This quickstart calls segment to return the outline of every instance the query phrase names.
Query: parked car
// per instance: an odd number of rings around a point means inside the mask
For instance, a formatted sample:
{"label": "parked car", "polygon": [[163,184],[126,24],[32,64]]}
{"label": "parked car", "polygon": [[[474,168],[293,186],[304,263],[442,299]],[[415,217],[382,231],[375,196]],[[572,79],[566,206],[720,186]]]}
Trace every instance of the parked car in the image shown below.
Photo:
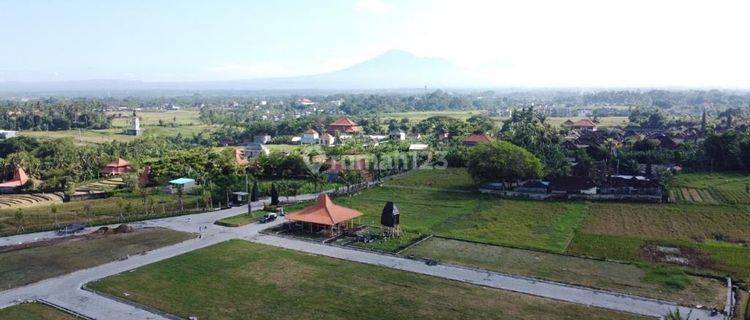
{"label": "parked car", "polygon": [[266,213],[259,221],[261,223],[267,223],[273,221],[277,219],[277,214],[273,212],[268,212],[270,213]]}

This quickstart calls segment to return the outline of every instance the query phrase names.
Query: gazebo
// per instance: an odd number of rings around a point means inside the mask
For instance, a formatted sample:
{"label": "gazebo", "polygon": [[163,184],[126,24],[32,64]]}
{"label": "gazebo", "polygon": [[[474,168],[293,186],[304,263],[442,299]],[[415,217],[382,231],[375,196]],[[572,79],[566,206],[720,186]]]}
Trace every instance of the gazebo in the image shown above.
{"label": "gazebo", "polygon": [[101,171],[102,175],[106,175],[111,176],[124,174],[130,171],[132,168],[129,163],[129,162],[121,158],[118,158],[105,166]]}
{"label": "gazebo", "polygon": [[315,205],[305,208],[299,211],[293,212],[286,215],[286,219],[293,222],[300,223],[304,229],[308,229],[312,232],[323,230],[324,232],[328,232],[332,235],[339,232],[350,224],[353,219],[363,215],[359,211],[334,204],[328,195],[322,194],[318,196]]}
{"label": "gazebo", "polygon": [[13,192],[17,188],[22,186],[26,184],[28,180],[28,176],[25,172],[21,167],[16,167],[14,170],[14,174],[12,179],[4,182],[0,184],[0,192],[6,193],[7,192]]}

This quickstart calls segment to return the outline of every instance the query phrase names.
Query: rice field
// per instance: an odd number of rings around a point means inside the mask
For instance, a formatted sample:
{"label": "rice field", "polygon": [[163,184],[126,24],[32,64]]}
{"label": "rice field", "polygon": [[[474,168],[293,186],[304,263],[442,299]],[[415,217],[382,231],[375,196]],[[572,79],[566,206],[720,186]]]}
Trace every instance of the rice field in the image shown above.
{"label": "rice field", "polygon": [[675,176],[670,185],[670,198],[679,203],[716,204],[750,204],[750,175],[735,173],[689,173]]}

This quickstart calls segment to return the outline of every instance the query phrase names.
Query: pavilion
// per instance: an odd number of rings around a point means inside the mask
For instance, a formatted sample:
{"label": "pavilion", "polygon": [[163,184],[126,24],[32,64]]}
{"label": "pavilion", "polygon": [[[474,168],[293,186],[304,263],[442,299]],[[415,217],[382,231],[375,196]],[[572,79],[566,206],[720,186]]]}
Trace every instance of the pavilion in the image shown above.
{"label": "pavilion", "polygon": [[362,212],[334,204],[327,194],[321,194],[314,205],[295,212],[290,213],[286,215],[286,220],[300,224],[304,229],[308,229],[312,232],[319,231],[323,231],[332,235],[338,233],[344,229],[351,225],[351,221],[355,218],[362,216]]}
{"label": "pavilion", "polygon": [[111,176],[124,174],[132,170],[132,168],[128,161],[121,158],[118,158],[105,166],[101,171],[102,175]]}
{"label": "pavilion", "polygon": [[0,183],[0,192],[6,193],[8,192],[12,192],[16,189],[26,184],[28,180],[28,177],[24,170],[20,167],[16,167],[14,171],[13,179]]}

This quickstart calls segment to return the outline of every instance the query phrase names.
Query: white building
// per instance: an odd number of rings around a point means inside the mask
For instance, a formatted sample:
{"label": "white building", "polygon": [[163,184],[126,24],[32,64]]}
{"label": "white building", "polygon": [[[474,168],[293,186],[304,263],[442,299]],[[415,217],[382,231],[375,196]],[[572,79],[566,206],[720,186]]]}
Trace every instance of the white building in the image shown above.
{"label": "white building", "polygon": [[139,118],[138,117],[135,110],[134,110],[132,115],[131,118],[131,127],[125,132],[129,135],[140,136],[142,132],[140,128]]}
{"label": "white building", "polygon": [[389,136],[391,140],[402,141],[404,141],[406,138],[406,134],[403,130],[399,129],[397,129],[390,132]]}
{"label": "white building", "polygon": [[7,130],[0,130],[0,139],[7,139],[16,137],[17,133],[17,131]]}
{"label": "white building", "polygon": [[325,133],[320,136],[320,141],[318,142],[322,145],[326,145],[329,146],[335,144],[336,139],[335,136],[331,135],[327,133]]}
{"label": "white building", "polygon": [[313,129],[307,129],[303,134],[301,138],[300,143],[305,144],[316,144],[319,142],[320,136],[318,132]]}
{"label": "white building", "polygon": [[245,146],[244,155],[246,159],[256,158],[262,154],[265,155],[269,155],[269,149],[264,145],[260,143],[252,142],[250,143],[249,143]]}

